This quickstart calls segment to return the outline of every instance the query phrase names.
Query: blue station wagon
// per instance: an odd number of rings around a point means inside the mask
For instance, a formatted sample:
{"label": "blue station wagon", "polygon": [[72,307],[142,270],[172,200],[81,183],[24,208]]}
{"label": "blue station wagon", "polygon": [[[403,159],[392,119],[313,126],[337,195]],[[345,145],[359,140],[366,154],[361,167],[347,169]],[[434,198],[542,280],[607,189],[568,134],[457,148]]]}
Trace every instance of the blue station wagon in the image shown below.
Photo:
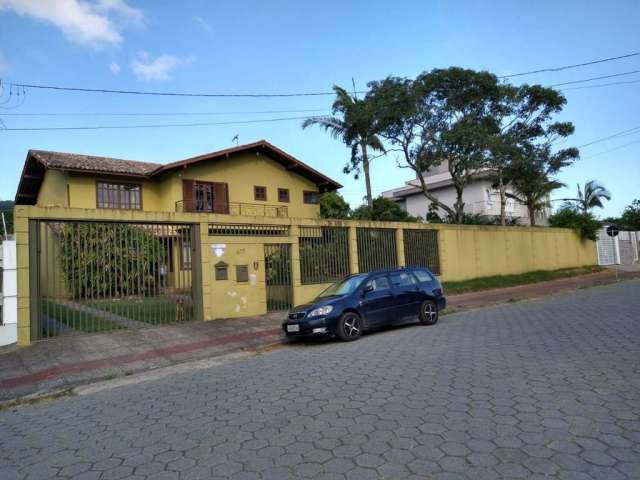
{"label": "blue station wagon", "polygon": [[432,325],[437,323],[439,312],[446,307],[446,300],[441,284],[428,269],[419,267],[408,267],[350,275],[328,287],[311,302],[294,308],[289,312],[287,320],[282,325],[286,336],[333,335],[344,341],[357,340],[365,331],[402,321],[410,317],[418,317],[420,322],[425,325]]}

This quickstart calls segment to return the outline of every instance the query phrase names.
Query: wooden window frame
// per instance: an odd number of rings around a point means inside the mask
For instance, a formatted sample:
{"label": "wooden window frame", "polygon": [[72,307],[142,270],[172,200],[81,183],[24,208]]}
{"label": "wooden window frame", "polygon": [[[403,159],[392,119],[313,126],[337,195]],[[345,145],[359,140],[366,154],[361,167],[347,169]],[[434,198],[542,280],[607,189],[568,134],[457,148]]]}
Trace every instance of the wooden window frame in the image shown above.
{"label": "wooden window frame", "polygon": [[[141,183],[130,182],[114,181],[106,179],[99,179],[95,181],[96,191],[96,209],[134,210],[136,211],[143,210],[143,187]],[[130,206],[126,207],[122,206],[120,195],[118,195],[118,205],[116,206],[111,205],[107,198],[106,206],[100,206],[100,184],[105,185],[113,185],[122,186],[137,187],[139,192],[139,198],[138,207],[136,208]],[[108,198],[109,190],[106,190]]]}
{"label": "wooden window frame", "polygon": [[[254,185],[254,201],[267,201],[267,187],[265,186],[260,186]],[[258,189],[263,189],[264,191],[264,198],[258,198]]]}
{"label": "wooden window frame", "polygon": [[[287,188],[278,188],[278,201],[282,203],[289,203],[290,201],[290,190]],[[281,196],[282,193],[286,193],[286,198],[284,201],[281,197]]]}
{"label": "wooden window frame", "polygon": [[[303,203],[306,204],[317,205],[320,203],[319,200],[320,193],[316,191],[310,191],[307,190],[303,191]],[[307,196],[313,194],[317,200],[318,201],[309,201],[307,200]]]}

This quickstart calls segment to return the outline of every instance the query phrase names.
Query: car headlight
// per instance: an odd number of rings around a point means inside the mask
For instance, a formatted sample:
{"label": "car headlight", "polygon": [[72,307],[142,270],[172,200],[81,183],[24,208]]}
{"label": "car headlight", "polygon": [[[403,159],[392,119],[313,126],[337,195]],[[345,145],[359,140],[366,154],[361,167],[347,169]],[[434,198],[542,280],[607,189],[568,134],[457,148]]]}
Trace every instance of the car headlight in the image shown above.
{"label": "car headlight", "polygon": [[320,307],[313,310],[308,314],[308,317],[324,316],[327,315],[332,312],[333,308],[333,306],[329,305],[321,307]]}

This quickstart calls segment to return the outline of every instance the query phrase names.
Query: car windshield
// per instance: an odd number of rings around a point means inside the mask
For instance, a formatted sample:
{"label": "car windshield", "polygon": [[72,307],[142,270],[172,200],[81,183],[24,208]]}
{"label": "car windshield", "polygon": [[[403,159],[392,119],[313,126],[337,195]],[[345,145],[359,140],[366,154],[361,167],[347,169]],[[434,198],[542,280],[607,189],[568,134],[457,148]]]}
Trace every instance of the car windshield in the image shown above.
{"label": "car windshield", "polygon": [[341,296],[350,294],[354,292],[359,286],[367,275],[356,275],[348,277],[340,281],[333,284],[319,294],[317,298],[320,298],[334,296]]}

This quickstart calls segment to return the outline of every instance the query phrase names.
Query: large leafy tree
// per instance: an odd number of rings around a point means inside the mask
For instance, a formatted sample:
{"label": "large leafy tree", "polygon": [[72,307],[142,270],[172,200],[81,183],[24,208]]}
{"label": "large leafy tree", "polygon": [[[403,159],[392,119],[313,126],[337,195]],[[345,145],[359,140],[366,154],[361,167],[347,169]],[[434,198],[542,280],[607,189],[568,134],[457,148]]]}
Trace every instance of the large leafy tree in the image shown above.
{"label": "large leafy tree", "polygon": [[355,219],[385,221],[396,221],[415,222],[419,220],[412,216],[395,201],[391,199],[383,197],[378,197],[373,200],[373,206],[371,209],[366,205],[362,205],[353,211],[351,217]]}
{"label": "large leafy tree", "polygon": [[490,139],[488,166],[500,197],[500,221],[502,225],[506,224],[505,210],[508,185],[506,179],[506,172],[521,154],[521,150],[531,143],[550,144],[573,133],[573,127],[570,123],[552,122],[552,117],[561,111],[566,102],[565,97],[556,90],[538,85],[527,85],[515,86],[501,83],[498,90],[498,98],[491,101],[492,115],[495,122],[494,129]]}
{"label": "large leafy tree", "polygon": [[[497,78],[488,72],[480,72],[453,67],[448,69],[436,69],[418,76],[415,80],[393,77],[369,84],[370,91],[367,97],[373,103],[378,123],[377,130],[400,155],[399,166],[413,170],[424,195],[430,203],[442,210],[457,223],[462,223],[464,219],[463,191],[480,169],[487,166],[490,135],[496,130],[493,115],[499,98],[500,90]],[[445,162],[456,191],[456,202],[451,206],[443,203],[430,189],[425,179],[425,173]]]}
{"label": "large leafy tree", "polygon": [[582,187],[579,183],[577,186],[577,197],[563,199],[563,200],[576,204],[583,213],[587,213],[592,209],[596,207],[603,208],[603,200],[611,200],[611,193],[601,184],[596,180],[590,180]]}
{"label": "large leafy tree", "polygon": [[320,197],[320,214],[321,218],[341,219],[345,219],[349,218],[351,210],[349,205],[341,195],[335,192],[325,192]]}
{"label": "large leafy tree", "polygon": [[635,199],[631,204],[626,207],[620,219],[621,225],[628,229],[635,230],[640,230],[640,199]]}
{"label": "large leafy tree", "polygon": [[359,99],[350,95],[343,87],[333,86],[336,97],[332,107],[333,116],[310,117],[303,122],[302,127],[307,128],[313,125],[319,126],[329,133],[333,138],[339,139],[352,150],[350,161],[345,168],[345,173],[355,172],[357,179],[361,166],[364,174],[367,204],[371,209],[373,202],[370,174],[370,168],[369,149],[376,151],[384,151],[383,144],[377,135],[375,118],[371,104],[367,99]]}
{"label": "large leafy tree", "polygon": [[507,194],[508,198],[513,198],[527,207],[531,227],[536,224],[536,214],[550,207],[550,195],[554,190],[566,186],[553,178],[561,169],[571,164],[578,156],[578,150],[574,148],[564,149],[554,153],[550,144],[538,145],[528,143],[521,146],[518,154],[514,156],[505,172],[505,180],[513,187],[513,192]]}

